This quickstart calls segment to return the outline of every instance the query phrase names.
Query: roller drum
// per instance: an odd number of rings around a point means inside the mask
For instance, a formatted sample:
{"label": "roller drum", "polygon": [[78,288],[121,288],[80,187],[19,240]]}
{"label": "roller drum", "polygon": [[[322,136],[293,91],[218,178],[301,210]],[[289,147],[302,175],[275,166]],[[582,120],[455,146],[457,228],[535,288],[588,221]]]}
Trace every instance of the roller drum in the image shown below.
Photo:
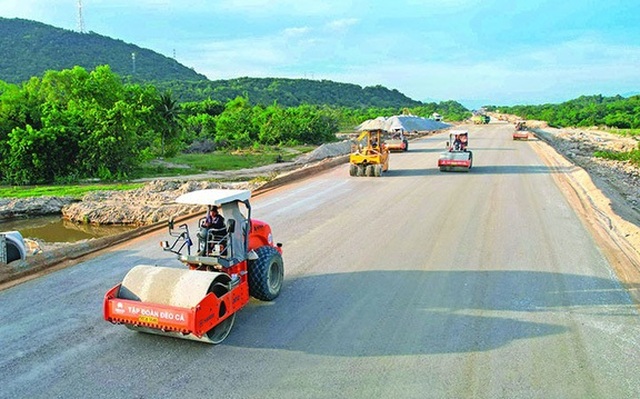
{"label": "roller drum", "polygon": [[[142,265],[138,265],[131,269],[124,278],[118,296],[119,298],[157,304],[166,305],[190,309],[196,306],[211,291],[219,297],[227,292],[230,278],[227,274],[223,273]],[[194,340],[209,343],[218,343],[219,337],[230,330],[236,314],[234,314],[200,338],[192,334],[185,335],[174,332],[169,332],[127,324],[128,328],[137,331]],[[223,329],[222,335],[219,329]]]}

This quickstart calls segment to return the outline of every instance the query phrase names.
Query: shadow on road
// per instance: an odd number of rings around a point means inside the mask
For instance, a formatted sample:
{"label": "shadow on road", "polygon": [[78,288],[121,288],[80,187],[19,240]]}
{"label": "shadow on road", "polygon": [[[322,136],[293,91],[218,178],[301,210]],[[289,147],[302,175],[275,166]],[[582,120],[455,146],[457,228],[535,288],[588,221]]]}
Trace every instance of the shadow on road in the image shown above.
{"label": "shadow on road", "polygon": [[423,176],[436,175],[440,173],[438,167],[433,168],[419,169],[400,169],[390,170],[384,173],[383,178],[402,177],[408,177]]}
{"label": "shadow on road", "polygon": [[275,303],[253,302],[239,314],[238,322],[226,344],[235,346],[291,350],[330,356],[373,356],[471,352],[491,350],[519,340],[565,333],[569,330],[563,325],[526,321],[527,314],[542,312],[565,312],[568,306],[572,311],[589,313],[606,310],[608,314],[628,315],[637,312],[627,293],[617,282],[585,276],[537,272],[503,271],[482,272],[476,271],[374,271],[304,277],[287,282]]}
{"label": "shadow on road", "polygon": [[407,153],[437,153],[446,151],[446,148],[430,148],[416,149],[412,149],[411,146]]}
{"label": "shadow on road", "polygon": [[[185,354],[192,361],[204,361],[215,352],[241,348],[299,352],[324,356],[363,357],[441,354],[488,351],[526,340],[568,333],[570,327],[549,320],[565,320],[561,314],[567,313],[613,317],[628,317],[638,313],[625,288],[613,280],[570,274],[524,271],[410,271],[372,271],[328,274],[286,279],[280,296],[274,302],[262,302],[252,299],[246,307],[240,310],[230,336],[218,347],[179,339],[132,332],[122,327],[110,326],[98,319],[94,322],[118,344],[110,349],[115,358],[133,348],[152,359],[166,357],[166,353]],[[92,308],[92,319],[99,317]]]}

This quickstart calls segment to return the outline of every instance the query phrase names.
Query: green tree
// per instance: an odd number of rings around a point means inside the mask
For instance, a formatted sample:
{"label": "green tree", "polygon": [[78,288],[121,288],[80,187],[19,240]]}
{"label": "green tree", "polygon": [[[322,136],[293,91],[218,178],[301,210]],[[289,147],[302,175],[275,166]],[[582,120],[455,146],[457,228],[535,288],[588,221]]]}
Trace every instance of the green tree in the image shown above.
{"label": "green tree", "polygon": [[[172,96],[171,92],[167,92],[160,94],[158,101],[158,112],[161,122],[162,120],[161,133],[161,157],[164,157],[165,153],[165,143],[174,144],[178,136],[181,113],[181,109],[177,100]],[[173,148],[170,155],[174,155],[176,150],[177,149]]]}
{"label": "green tree", "polygon": [[148,148],[157,135],[154,127],[160,125],[155,114],[157,93],[153,88],[134,85],[124,85],[107,65],[88,72],[79,67],[68,70],[47,72],[42,79],[33,78],[18,88],[3,86],[0,98],[0,180],[14,184],[47,183],[60,179],[76,179],[82,177],[98,177],[106,179],[123,178],[138,166],[142,159],[149,156]]}
{"label": "green tree", "polygon": [[224,112],[218,116],[216,123],[216,141],[218,145],[238,148],[247,147],[257,141],[259,133],[259,127],[254,123],[253,112],[253,108],[250,104],[248,98],[239,96],[227,103]]}

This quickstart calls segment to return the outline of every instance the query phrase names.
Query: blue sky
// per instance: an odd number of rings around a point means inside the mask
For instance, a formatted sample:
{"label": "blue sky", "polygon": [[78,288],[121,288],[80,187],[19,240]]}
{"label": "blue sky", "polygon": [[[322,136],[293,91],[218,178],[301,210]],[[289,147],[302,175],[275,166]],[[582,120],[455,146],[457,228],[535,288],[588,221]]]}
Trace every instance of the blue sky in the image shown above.
{"label": "blue sky", "polygon": [[[82,0],[85,30],[139,45],[171,57],[214,80],[248,76],[323,79],[369,86],[380,84],[421,101],[456,100],[471,108],[486,104],[501,105],[555,103],[590,94],[616,95],[640,92],[640,0],[556,0],[552,1],[492,0],[396,0],[390,1],[334,0]],[[72,30],[78,30],[78,0],[0,0],[0,16],[25,18]]]}

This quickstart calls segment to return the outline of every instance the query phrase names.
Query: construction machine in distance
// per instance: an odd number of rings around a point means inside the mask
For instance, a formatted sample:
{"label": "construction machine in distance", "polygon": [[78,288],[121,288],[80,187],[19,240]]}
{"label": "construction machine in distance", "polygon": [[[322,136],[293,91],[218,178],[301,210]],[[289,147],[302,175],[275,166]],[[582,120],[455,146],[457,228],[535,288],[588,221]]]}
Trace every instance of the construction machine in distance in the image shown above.
{"label": "construction machine in distance", "polygon": [[385,140],[385,143],[390,152],[404,152],[408,151],[409,145],[408,139],[405,135],[403,130],[400,129],[393,132],[391,132]]}
{"label": "construction machine in distance", "polygon": [[471,169],[473,162],[473,154],[468,148],[468,131],[464,130],[455,130],[450,132],[449,140],[446,144],[447,150],[441,154],[438,160],[438,166],[441,171],[463,171],[467,172]]}
{"label": "construction machine in distance", "polygon": [[473,115],[472,120],[474,124],[489,124],[491,119],[490,116],[482,114],[478,114],[474,116]]}
{"label": "construction machine in distance", "polygon": [[385,131],[380,129],[375,130],[363,130],[352,146],[350,157],[350,168],[349,172],[351,176],[373,176],[378,177],[389,168],[389,148],[383,140]]}
{"label": "construction machine in distance", "polygon": [[528,130],[526,126],[526,122],[524,121],[517,121],[515,125],[515,128],[512,136],[514,141],[515,140],[528,140],[529,135]]}
{"label": "construction machine in distance", "polygon": [[162,249],[176,254],[187,269],[144,265],[137,265],[128,272],[121,283],[113,287],[105,294],[103,308],[105,320],[115,324],[123,324],[131,330],[194,340],[218,345],[227,337],[234,323],[236,313],[249,302],[250,296],[263,301],[273,301],[279,294],[284,280],[284,267],[282,257],[282,244],[273,242],[272,232],[269,224],[251,218],[250,190],[239,190],[208,189],[189,192],[177,198],[175,202],[187,204],[218,206],[226,219],[226,232],[214,231],[203,227],[204,217],[198,221],[198,254],[191,255],[192,242],[186,222],[176,228],[173,218],[168,221],[169,235],[175,239],[171,244],[167,241],[160,242]]}

